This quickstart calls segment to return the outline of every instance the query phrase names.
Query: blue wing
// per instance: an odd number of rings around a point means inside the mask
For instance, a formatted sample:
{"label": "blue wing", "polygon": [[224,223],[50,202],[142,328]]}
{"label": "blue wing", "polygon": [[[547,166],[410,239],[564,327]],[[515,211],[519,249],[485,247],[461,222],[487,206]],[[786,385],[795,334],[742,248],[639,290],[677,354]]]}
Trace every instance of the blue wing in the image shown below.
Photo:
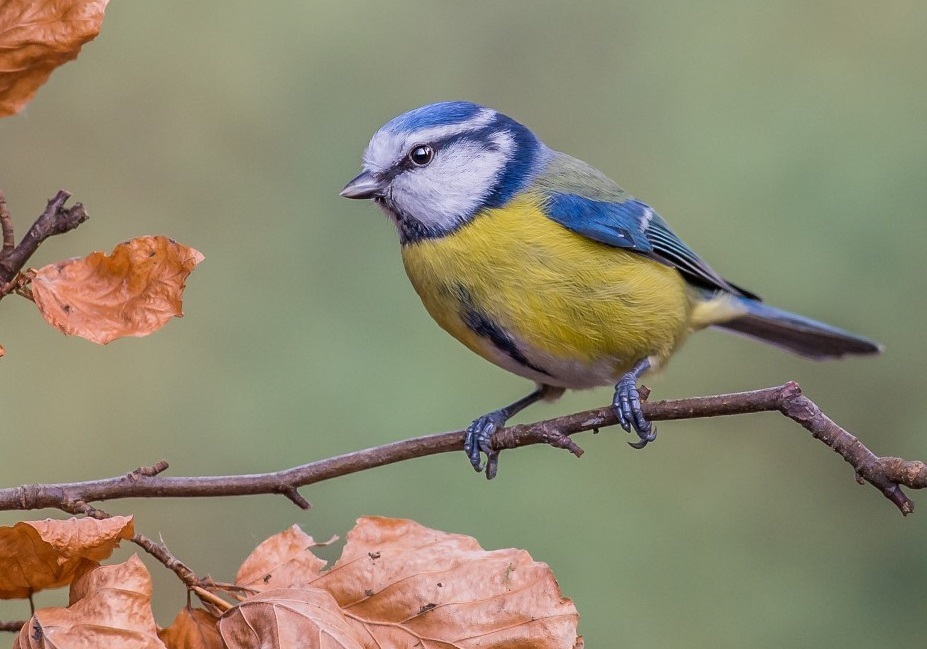
{"label": "blue wing", "polygon": [[545,195],[545,212],[548,217],[570,230],[601,243],[634,251],[677,269],[692,284],[712,290],[721,290],[753,299],[759,299],[756,295],[729,282],[720,276],[679,238],[650,206],[633,198],[600,172],[583,162],[556,152],[555,157],[544,174],[536,180],[535,186]]}

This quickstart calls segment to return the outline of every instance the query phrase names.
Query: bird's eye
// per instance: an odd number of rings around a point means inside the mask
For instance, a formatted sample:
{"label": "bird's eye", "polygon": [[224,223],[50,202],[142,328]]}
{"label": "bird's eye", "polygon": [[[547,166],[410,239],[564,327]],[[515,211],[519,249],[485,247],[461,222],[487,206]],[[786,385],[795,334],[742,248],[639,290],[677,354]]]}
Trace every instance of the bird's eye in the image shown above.
{"label": "bird's eye", "polygon": [[418,166],[426,166],[431,162],[434,156],[434,149],[428,145],[420,145],[413,148],[409,153],[408,158],[413,165]]}

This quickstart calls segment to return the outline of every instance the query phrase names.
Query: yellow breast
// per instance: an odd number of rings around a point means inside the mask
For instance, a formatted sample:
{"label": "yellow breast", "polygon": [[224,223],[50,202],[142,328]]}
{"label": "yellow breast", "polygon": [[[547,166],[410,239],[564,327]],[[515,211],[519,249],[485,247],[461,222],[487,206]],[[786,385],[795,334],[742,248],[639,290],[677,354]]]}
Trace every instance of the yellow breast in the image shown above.
{"label": "yellow breast", "polygon": [[406,272],[429,313],[443,328],[481,356],[521,376],[552,385],[577,388],[612,383],[636,361],[649,355],[665,361],[686,335],[695,298],[678,271],[636,253],[601,244],[570,231],[542,215],[537,198],[526,197],[511,202],[503,208],[485,211],[449,236],[406,244],[402,251]]}

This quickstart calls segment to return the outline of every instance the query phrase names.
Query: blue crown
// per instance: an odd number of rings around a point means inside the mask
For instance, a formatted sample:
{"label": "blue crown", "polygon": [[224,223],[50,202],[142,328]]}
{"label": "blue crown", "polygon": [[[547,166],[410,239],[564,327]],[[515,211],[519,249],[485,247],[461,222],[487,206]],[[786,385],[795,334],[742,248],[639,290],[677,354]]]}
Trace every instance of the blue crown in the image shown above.
{"label": "blue crown", "polygon": [[485,109],[477,104],[465,101],[446,101],[426,105],[407,112],[391,120],[382,128],[395,132],[412,132],[422,129],[456,124],[472,118]]}

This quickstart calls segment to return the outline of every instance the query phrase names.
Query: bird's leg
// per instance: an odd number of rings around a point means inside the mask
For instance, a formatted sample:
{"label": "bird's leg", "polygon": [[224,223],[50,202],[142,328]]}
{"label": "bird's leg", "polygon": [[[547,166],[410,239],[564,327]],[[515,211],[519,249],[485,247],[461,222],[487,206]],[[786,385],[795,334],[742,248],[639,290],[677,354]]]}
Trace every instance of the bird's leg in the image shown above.
{"label": "bird's leg", "polygon": [[562,393],[564,389],[542,384],[539,384],[538,388],[530,394],[507,406],[484,415],[474,420],[467,430],[464,445],[464,449],[474,469],[478,472],[483,470],[480,454],[484,453],[487,457],[486,474],[488,479],[494,478],[498,460],[498,452],[491,447],[491,439],[497,430],[503,428],[507,420],[527,407],[546,397],[555,397]]}
{"label": "bird's leg", "polygon": [[638,361],[628,372],[623,375],[616,385],[613,401],[613,407],[618,418],[620,426],[627,432],[631,432],[632,426],[640,440],[634,443],[628,442],[633,448],[641,449],[656,438],[656,428],[644,417],[641,407],[641,401],[637,383],[642,374],[651,368],[651,363],[648,357]]}

